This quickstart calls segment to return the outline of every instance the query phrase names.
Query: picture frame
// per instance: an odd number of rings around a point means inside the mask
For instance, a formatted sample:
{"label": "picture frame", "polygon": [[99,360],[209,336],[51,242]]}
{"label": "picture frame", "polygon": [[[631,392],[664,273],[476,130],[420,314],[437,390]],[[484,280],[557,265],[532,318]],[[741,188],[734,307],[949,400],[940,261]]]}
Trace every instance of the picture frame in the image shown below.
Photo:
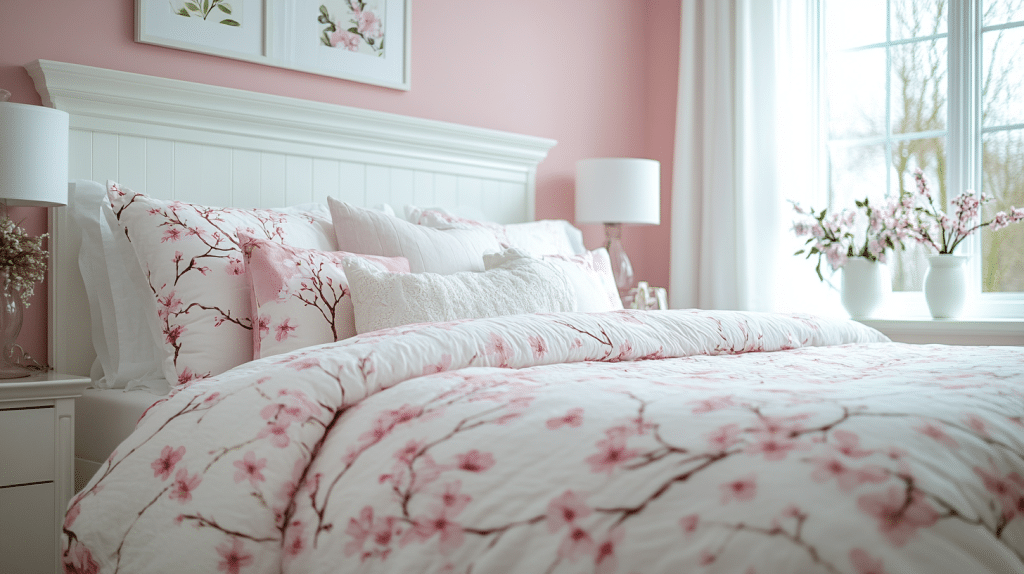
{"label": "picture frame", "polygon": [[410,90],[411,20],[411,0],[136,0],[136,42],[202,53],[403,90]]}

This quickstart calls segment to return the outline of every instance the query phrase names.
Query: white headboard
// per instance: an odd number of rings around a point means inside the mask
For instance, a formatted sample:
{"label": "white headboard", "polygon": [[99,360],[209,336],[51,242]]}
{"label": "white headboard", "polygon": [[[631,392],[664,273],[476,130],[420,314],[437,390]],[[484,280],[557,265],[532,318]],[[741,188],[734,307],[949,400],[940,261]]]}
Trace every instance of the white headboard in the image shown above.
{"label": "white headboard", "polygon": [[[64,63],[39,60],[26,66],[45,105],[70,113],[70,179],[113,180],[152,196],[217,206],[276,207],[323,200],[329,195],[363,206],[389,203],[399,208],[405,204],[477,207],[490,220],[501,222],[527,221],[534,217],[536,167],[554,144],[554,140],[315,102]],[[88,375],[95,355],[91,342],[88,303],[78,266],[80,236],[66,208],[50,209],[49,334],[49,364],[60,372]]]}

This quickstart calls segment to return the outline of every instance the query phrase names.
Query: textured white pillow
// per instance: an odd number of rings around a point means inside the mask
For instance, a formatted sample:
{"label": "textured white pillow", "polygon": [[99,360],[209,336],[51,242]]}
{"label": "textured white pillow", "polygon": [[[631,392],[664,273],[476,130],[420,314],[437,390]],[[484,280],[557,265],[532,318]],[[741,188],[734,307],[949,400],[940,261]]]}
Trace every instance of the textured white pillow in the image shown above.
{"label": "textured white pillow", "polygon": [[463,272],[446,275],[432,273],[404,274],[389,273],[358,257],[344,258],[343,265],[350,288],[357,332],[361,333],[415,323],[440,322],[528,313],[545,313],[577,310],[576,290],[558,265],[517,253],[500,265],[483,272]]}
{"label": "textured white pillow", "polygon": [[[622,303],[618,296],[611,272],[608,254],[604,247],[581,255],[568,257],[562,256],[545,256],[540,259],[557,269],[570,284],[576,295],[577,305],[574,311],[585,312],[603,312],[623,309]],[[486,269],[496,268],[518,259],[532,257],[516,249],[507,249],[501,253],[484,255]]]}
{"label": "textured white pillow", "polygon": [[439,230],[413,224],[398,218],[379,212],[354,206],[329,197],[328,204],[331,214],[339,250],[354,253],[390,257],[406,257],[413,273],[427,272],[447,274],[463,271],[484,271],[482,257],[484,253],[496,252],[500,249],[492,234],[484,230]]}
{"label": "textured white pillow", "polygon": [[484,229],[492,233],[499,244],[504,248],[515,248],[535,256],[552,255],[571,256],[586,253],[582,240],[582,232],[564,220],[543,220],[505,225],[457,216],[439,208],[422,208],[406,204],[405,211],[407,221],[436,229]]}

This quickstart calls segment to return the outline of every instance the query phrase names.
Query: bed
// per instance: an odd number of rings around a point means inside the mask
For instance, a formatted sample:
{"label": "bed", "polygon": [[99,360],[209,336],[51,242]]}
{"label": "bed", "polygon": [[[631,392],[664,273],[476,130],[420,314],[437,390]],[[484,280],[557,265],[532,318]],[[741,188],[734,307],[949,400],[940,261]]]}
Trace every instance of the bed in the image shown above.
{"label": "bed", "polygon": [[[188,181],[194,196],[163,195],[148,184],[163,180],[147,162],[146,176],[131,181],[136,161],[117,162],[95,145],[109,133],[119,141],[138,129],[164,130],[145,137],[216,140],[233,156],[257,143],[237,138],[255,126],[296,117],[294,109],[337,117],[337,108],[43,62],[36,81],[58,107],[72,107],[73,141],[87,139],[93,168],[72,171],[74,177],[116,181],[97,185],[139,257],[164,342],[160,371],[171,392],[146,405],[136,428],[101,459],[70,504],[63,524],[65,572],[1024,572],[1024,347],[944,347],[891,344],[881,333],[855,322],[807,316],[681,309],[672,311],[632,311],[605,299],[607,273],[599,253],[581,251],[552,227],[529,227],[545,239],[516,235],[528,222],[536,163],[554,142],[504,135],[530,151],[509,152],[506,146],[484,145],[500,135],[477,131],[473,143],[452,147],[445,164],[398,167],[388,176],[389,192],[358,201],[342,193],[349,180],[335,170],[338,186],[279,202],[300,205],[273,214],[253,209],[247,192],[220,203],[234,210],[209,212],[209,193],[235,187],[236,180]],[[316,261],[316,270],[334,261],[349,284],[351,337],[332,333],[328,342],[265,306],[297,276],[310,289],[317,276],[294,272],[295,262]],[[273,104],[262,115],[243,113],[206,127],[204,117],[161,103],[127,113],[96,112],[97,98],[81,95],[82,83],[117,93],[134,86],[149,99]],[[378,202],[457,206],[463,197],[408,198],[420,181],[446,181],[446,176],[419,176],[417,170],[461,171],[469,203],[485,213],[477,220],[437,210],[411,210],[411,222],[366,207]],[[189,282],[249,272],[249,334],[223,348],[230,329],[242,328],[239,312],[222,304],[190,303]],[[182,238],[224,238],[195,221],[234,223],[241,268],[227,251],[219,262],[190,253]],[[361,171],[368,180],[372,164],[409,161],[439,147],[422,141],[381,146]],[[94,362],[83,342],[96,341],[95,316],[74,346],[51,355],[57,368],[88,370]],[[73,267],[57,280],[58,300],[52,309],[90,306],[83,288],[64,300]],[[182,310],[211,313],[213,327],[169,321],[191,319]],[[268,288],[249,270],[264,265],[277,270]],[[410,241],[382,241],[387,228],[409,230]],[[376,115],[370,133],[404,120]],[[480,159],[483,148],[505,147],[504,159]],[[247,359],[224,361],[248,337]],[[341,151],[321,137],[328,154],[364,153],[362,146]],[[56,222],[58,247],[76,234]],[[304,136],[288,130],[286,145],[304,145]],[[465,252],[478,270],[457,270]],[[58,78],[77,78],[74,88],[57,88]],[[115,146],[116,155],[137,153],[134,146]],[[110,96],[119,108],[139,101]]]}

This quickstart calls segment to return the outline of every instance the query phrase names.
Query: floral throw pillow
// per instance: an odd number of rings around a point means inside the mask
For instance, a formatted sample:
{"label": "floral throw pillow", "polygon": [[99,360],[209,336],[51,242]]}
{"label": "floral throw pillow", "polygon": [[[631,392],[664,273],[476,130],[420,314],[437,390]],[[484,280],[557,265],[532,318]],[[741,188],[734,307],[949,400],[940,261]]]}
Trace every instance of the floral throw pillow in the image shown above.
{"label": "floral throw pillow", "polygon": [[154,306],[150,309],[151,329],[162,346],[164,375],[171,384],[184,384],[193,380],[212,376],[253,359],[249,287],[245,277],[242,252],[237,235],[240,230],[269,241],[306,248],[336,250],[330,216],[322,206],[276,210],[207,207],[188,203],[155,199],[108,181],[107,194],[118,222],[133,247],[154,298]]}
{"label": "floral throw pillow", "polygon": [[255,327],[252,332],[254,359],[290,352],[299,348],[342,340],[357,335],[349,284],[342,267],[344,257],[359,257],[383,271],[398,273],[409,273],[409,261],[403,257],[384,257],[296,248],[240,232],[246,275],[250,282],[251,306]]}

